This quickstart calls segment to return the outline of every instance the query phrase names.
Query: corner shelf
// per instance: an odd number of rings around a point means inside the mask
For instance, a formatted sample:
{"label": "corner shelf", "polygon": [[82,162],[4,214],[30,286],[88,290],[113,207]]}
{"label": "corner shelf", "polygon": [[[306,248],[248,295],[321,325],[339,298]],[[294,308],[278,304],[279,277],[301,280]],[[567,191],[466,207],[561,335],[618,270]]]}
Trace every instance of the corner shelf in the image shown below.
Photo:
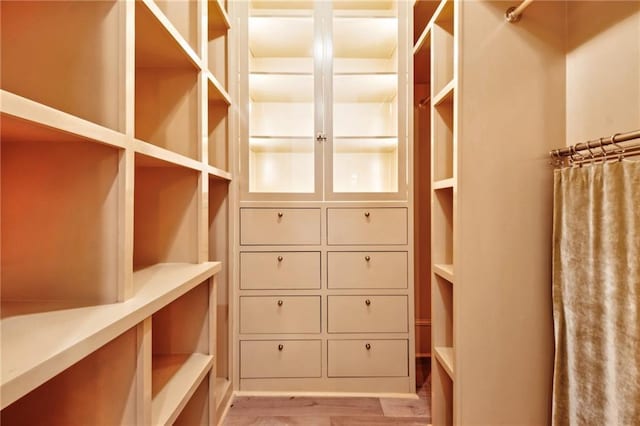
{"label": "corner shelf", "polygon": [[62,303],[2,302],[1,338],[2,354],[1,376],[2,409],[7,406],[134,326],[168,303],[219,272],[221,268],[220,262],[207,262],[200,264],[159,264],[136,271],[133,275],[134,295],[128,302],[70,309]]}
{"label": "corner shelf", "polygon": [[434,347],[435,356],[436,360],[440,363],[453,382],[454,379],[454,349],[451,347]]}
{"label": "corner shelf", "polygon": [[213,362],[213,356],[195,353],[190,354],[156,355],[153,358],[152,382],[154,386],[152,392],[152,425],[170,425],[174,423],[189,400],[211,369]]}

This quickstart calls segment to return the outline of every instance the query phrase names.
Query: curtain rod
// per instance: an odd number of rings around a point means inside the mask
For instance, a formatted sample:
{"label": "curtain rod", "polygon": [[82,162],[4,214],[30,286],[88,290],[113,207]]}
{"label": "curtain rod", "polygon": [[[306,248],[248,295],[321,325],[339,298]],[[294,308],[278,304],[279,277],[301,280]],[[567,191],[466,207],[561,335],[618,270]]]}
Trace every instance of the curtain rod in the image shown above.
{"label": "curtain rod", "polygon": [[[554,158],[570,157],[579,151],[590,150],[596,148],[601,148],[605,146],[614,145],[618,143],[636,139],[640,139],[640,129],[625,133],[617,133],[612,136],[575,144],[573,146],[561,148],[550,151],[550,156]],[[619,147],[619,151],[624,152],[625,148]]]}
{"label": "curtain rod", "polygon": [[513,23],[520,22],[521,16],[524,11],[534,0],[525,0],[517,7],[510,7],[505,13],[505,17],[508,22]]}

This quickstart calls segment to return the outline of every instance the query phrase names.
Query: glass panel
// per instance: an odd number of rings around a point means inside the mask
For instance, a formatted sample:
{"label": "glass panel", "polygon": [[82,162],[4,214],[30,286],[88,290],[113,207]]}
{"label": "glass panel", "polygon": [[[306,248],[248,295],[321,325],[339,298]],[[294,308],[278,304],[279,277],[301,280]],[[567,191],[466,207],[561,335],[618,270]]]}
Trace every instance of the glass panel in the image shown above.
{"label": "glass panel", "polygon": [[288,1],[252,0],[249,22],[249,91],[250,99],[249,136],[249,192],[304,193],[313,193],[315,188],[314,133],[314,27],[312,1]]}
{"label": "glass panel", "polygon": [[394,1],[356,1],[334,0],[333,27],[333,192],[398,192],[398,79],[397,68],[398,22]]}

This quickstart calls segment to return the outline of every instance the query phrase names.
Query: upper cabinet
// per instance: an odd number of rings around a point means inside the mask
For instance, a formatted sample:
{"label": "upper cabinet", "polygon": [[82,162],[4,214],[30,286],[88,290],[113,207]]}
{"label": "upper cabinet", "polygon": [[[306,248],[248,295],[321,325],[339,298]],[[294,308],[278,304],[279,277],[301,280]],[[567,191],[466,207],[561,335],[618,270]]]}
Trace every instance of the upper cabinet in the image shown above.
{"label": "upper cabinet", "polygon": [[405,87],[406,56],[402,21],[406,15],[404,2],[382,1],[253,1],[246,4],[246,37],[241,37],[241,75],[245,124],[241,131],[242,197],[247,200],[276,199],[312,200],[367,199],[406,199],[406,129],[399,123],[404,123],[406,94],[398,89]]}

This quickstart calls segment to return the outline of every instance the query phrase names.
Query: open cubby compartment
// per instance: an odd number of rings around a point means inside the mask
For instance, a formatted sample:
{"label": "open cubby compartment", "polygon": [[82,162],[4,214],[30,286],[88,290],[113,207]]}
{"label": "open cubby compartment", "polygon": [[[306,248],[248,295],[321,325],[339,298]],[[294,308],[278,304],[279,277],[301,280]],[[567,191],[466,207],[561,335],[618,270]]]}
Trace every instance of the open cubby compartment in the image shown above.
{"label": "open cubby compartment", "polygon": [[160,263],[198,263],[198,227],[200,187],[200,178],[201,172],[161,161],[136,153],[135,160],[134,205],[134,251],[133,262],[134,270]]}
{"label": "open cubby compartment", "polygon": [[342,16],[343,11],[337,9],[333,24],[333,69],[335,74],[393,73],[397,73],[398,57],[398,20],[395,15],[383,16]]}
{"label": "open cubby compartment", "polygon": [[108,343],[5,408],[0,414],[0,423],[4,425],[99,425],[110,426],[120,424],[138,424],[139,414],[142,409],[137,403],[144,390],[138,388],[139,378],[143,373],[138,367],[142,349],[142,340],[138,338],[138,327],[134,327]]}
{"label": "open cubby compartment", "polygon": [[[124,272],[120,262],[122,188],[123,178],[119,171],[124,157],[123,150],[41,126],[3,114],[0,138],[1,176],[1,297],[3,304],[13,302],[61,302],[67,307],[114,303],[121,300],[124,282]],[[40,310],[35,306],[30,310]]]}
{"label": "open cubby compartment", "polygon": [[433,169],[434,182],[452,178],[454,177],[454,115],[453,92],[440,103],[433,108],[433,142]]}
{"label": "open cubby compartment", "polygon": [[415,44],[432,18],[438,6],[442,2],[439,0],[418,0],[414,3],[413,10],[413,43]]}
{"label": "open cubby compartment", "polygon": [[249,191],[254,192],[293,192],[297,193],[314,192],[314,178],[315,163],[314,150],[314,138],[273,138],[250,138],[249,145],[249,166],[250,172]]}
{"label": "open cubby compartment", "polygon": [[209,181],[209,192],[208,197],[209,209],[208,214],[209,236],[209,260],[222,262],[222,269],[216,276],[216,291],[217,295],[216,314],[216,384],[215,389],[217,401],[221,400],[229,387],[232,369],[229,353],[232,337],[230,327],[230,317],[229,304],[231,299],[230,275],[229,230],[231,225],[230,216],[229,182],[211,177]]}
{"label": "open cubby compartment", "polygon": [[136,22],[135,57],[136,72],[135,81],[135,138],[194,159],[199,161],[201,140],[199,113],[201,107],[199,99],[199,68],[193,63],[188,55],[144,3],[136,0],[135,9]]}
{"label": "open cubby compartment", "polygon": [[454,383],[442,365],[436,361],[432,361],[431,366],[431,382],[432,392],[431,390],[432,423],[445,426],[451,426],[454,424],[453,419],[453,406],[454,402],[453,397]]}
{"label": "open cubby compartment", "polygon": [[[214,319],[210,318],[210,307],[215,301],[215,296],[212,297],[210,281],[206,280],[152,315],[152,424],[172,424],[200,385],[209,375],[212,369],[214,345],[212,329]],[[208,413],[209,397],[207,391],[202,412]]]}
{"label": "open cubby compartment", "polygon": [[210,407],[211,398],[210,397],[211,376],[209,373],[199,385],[178,416],[173,424],[174,426],[213,425],[218,423],[216,419],[212,419],[213,415],[212,407]]}
{"label": "open cubby compartment", "polygon": [[208,164],[219,169],[226,171],[230,171],[229,156],[229,105],[222,99],[217,98],[214,94],[218,93],[210,81],[208,87],[209,93],[209,97],[207,113],[207,128]]}
{"label": "open cubby compartment", "polygon": [[433,70],[434,79],[433,77],[434,95],[440,92],[447,84],[453,80],[454,74],[454,28],[453,17],[454,1],[447,1],[440,13],[436,18],[432,30],[433,54],[434,59]]}
{"label": "open cubby compartment", "polygon": [[[209,21],[207,41],[208,57],[208,69],[225,90],[228,90],[228,71],[227,67],[229,54],[228,51],[228,27],[224,22],[216,21]],[[214,0],[209,2],[210,4],[218,1]],[[215,6],[209,5],[210,8]]]}
{"label": "open cubby compartment", "polygon": [[434,264],[453,265],[453,188],[450,187],[433,191],[432,218],[432,227],[431,231],[432,247],[431,255]]}
{"label": "open cubby compartment", "polygon": [[1,20],[0,25],[1,79],[0,85],[2,89],[120,132],[124,132],[124,53],[125,49],[124,20],[125,2],[108,1],[4,1],[0,2]]}
{"label": "open cubby compartment", "polygon": [[154,0],[155,3],[161,10],[175,28],[195,52],[199,53],[198,36],[199,33],[198,24],[201,20],[199,18],[199,8],[196,0]]}
{"label": "open cubby compartment", "polygon": [[249,68],[252,73],[299,73],[312,75],[314,68],[314,19],[312,15],[312,9],[293,14],[288,14],[281,11],[269,11],[267,16],[262,16],[261,10],[252,10],[249,20],[249,35],[248,39],[249,55]]}
{"label": "open cubby compartment", "polygon": [[398,138],[348,138],[342,139],[334,138],[333,167],[333,191],[338,192],[395,192],[398,188]]}

